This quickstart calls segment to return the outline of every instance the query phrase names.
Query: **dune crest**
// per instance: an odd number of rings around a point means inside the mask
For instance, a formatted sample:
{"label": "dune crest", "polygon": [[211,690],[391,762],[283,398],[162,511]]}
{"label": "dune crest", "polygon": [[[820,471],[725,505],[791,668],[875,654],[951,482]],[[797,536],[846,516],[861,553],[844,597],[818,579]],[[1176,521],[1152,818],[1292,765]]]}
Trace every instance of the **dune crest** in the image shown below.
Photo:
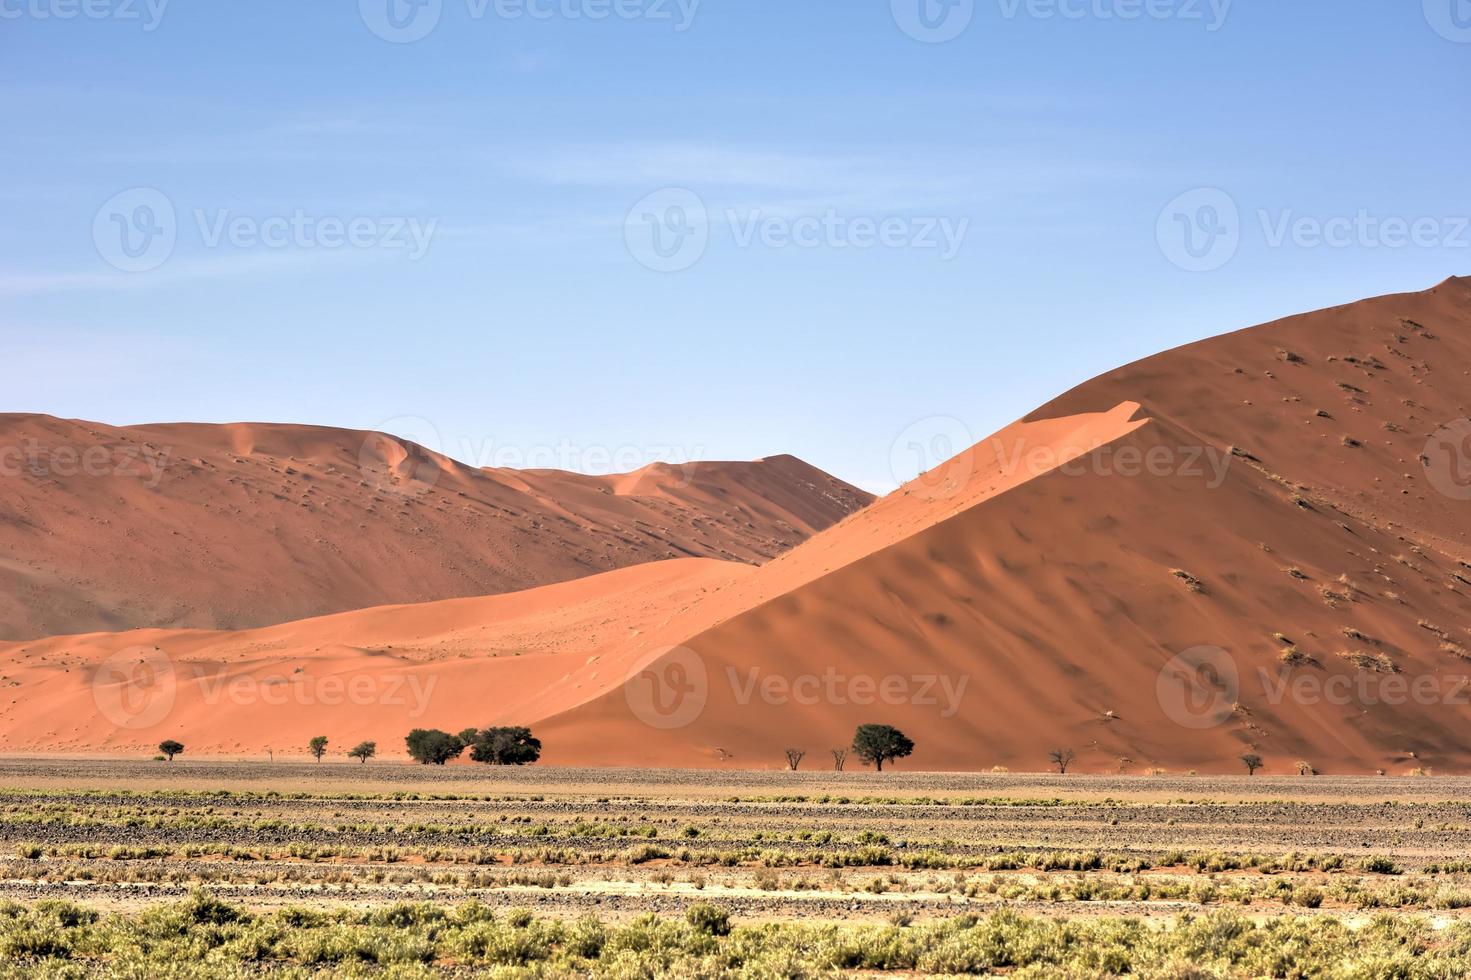
{"label": "dune crest", "polygon": [[869,502],[872,496],[791,457],[747,463],[699,462],[658,467],[659,477],[591,476],[554,470],[476,469],[394,435],[309,426],[252,424],[178,424],[119,427],[33,415],[2,415],[0,424],[0,636],[11,639],[138,627],[247,628],[357,608],[517,591],[655,560],[694,557],[763,563]]}
{"label": "dune crest", "polygon": [[[1383,297],[1214,338],[1129,365],[1081,386],[763,565],[690,559],[644,565],[510,595],[364,610],[245,632],[153,631],[54,638],[0,647],[14,701],[0,708],[0,749],[120,752],[175,735],[209,753],[262,754],[261,729],[288,743],[321,730],[341,739],[374,738],[395,752],[410,722],[450,729],[495,723],[534,724],[550,764],[780,768],[786,747],[802,748],[817,767],[864,722],[895,723],[917,742],[909,769],[1046,769],[1051,748],[1076,749],[1078,770],[1239,772],[1242,753],[1260,754],[1271,772],[1292,772],[1299,762],[1325,772],[1468,771],[1471,749],[1459,735],[1471,694],[1471,431],[1464,378],[1471,374],[1471,281],[1454,279],[1426,292]],[[426,695],[411,708],[368,700],[302,710],[210,695],[199,665],[241,680],[241,691],[396,683]],[[114,724],[97,705],[146,717],[154,688],[131,683],[112,706],[113,677],[173,670],[171,710],[148,724]],[[701,496],[700,478],[671,489],[658,465],[605,483],[609,495]],[[732,475],[707,472],[721,486],[801,464],[779,456]],[[798,506],[765,497],[800,519]]]}

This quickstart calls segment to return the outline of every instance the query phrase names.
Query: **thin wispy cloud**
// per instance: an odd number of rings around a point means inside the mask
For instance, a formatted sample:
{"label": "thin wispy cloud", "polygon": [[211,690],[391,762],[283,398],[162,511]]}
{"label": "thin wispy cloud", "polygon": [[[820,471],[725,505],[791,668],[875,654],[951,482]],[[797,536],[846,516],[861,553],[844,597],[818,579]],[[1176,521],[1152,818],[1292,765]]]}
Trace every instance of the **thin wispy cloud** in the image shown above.
{"label": "thin wispy cloud", "polygon": [[[195,282],[298,272],[329,258],[350,254],[294,251],[275,251],[224,256],[173,259],[156,269],[136,273],[94,270],[15,272],[0,274],[0,295],[19,296],[51,293],[132,291],[167,288]],[[363,249],[352,254],[364,255]]]}

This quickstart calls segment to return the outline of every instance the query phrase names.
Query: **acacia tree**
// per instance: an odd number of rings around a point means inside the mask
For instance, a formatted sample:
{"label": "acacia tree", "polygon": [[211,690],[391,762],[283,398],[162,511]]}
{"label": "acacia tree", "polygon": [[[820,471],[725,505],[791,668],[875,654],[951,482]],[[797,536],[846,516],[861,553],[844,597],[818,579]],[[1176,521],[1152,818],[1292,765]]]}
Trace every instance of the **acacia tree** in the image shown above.
{"label": "acacia tree", "polygon": [[471,758],[475,761],[495,765],[523,765],[536,762],[539,758],[541,750],[541,742],[533,736],[529,728],[514,726],[510,727],[493,727],[479,730],[471,746]]}
{"label": "acacia tree", "polygon": [[159,752],[165,756],[167,760],[171,762],[175,755],[182,753],[185,747],[183,744],[177,741],[171,739],[161,742],[158,747]]}
{"label": "acacia tree", "polygon": [[1060,774],[1066,774],[1068,767],[1076,757],[1076,752],[1072,749],[1060,749],[1054,749],[1049,753],[1049,757],[1053,764],[1057,766]]}
{"label": "acacia tree", "polygon": [[444,765],[450,760],[459,756],[465,750],[465,742],[459,737],[440,730],[413,729],[405,738],[407,749],[411,757],[422,764]]}
{"label": "acacia tree", "polygon": [[1240,757],[1242,763],[1246,766],[1249,775],[1254,775],[1255,771],[1263,766],[1263,759],[1258,755],[1253,753],[1245,754]]}
{"label": "acacia tree", "polygon": [[881,724],[864,724],[857,728],[852,745],[853,752],[863,761],[875,765],[877,771],[881,772],[885,761],[909,756],[914,748],[914,742],[895,727]]}
{"label": "acacia tree", "polygon": [[327,751],[328,739],[326,736],[316,736],[311,739],[308,747],[310,752],[316,759],[318,763]]}
{"label": "acacia tree", "polygon": [[796,771],[802,759],[805,755],[805,750],[793,748],[787,748],[785,752],[789,770]]}
{"label": "acacia tree", "polygon": [[368,759],[376,755],[376,742],[372,741],[365,741],[360,743],[347,753],[349,757],[359,759],[361,763],[365,764]]}
{"label": "acacia tree", "polygon": [[846,748],[835,748],[831,750],[834,761],[834,767],[835,771],[843,771],[848,751]]}

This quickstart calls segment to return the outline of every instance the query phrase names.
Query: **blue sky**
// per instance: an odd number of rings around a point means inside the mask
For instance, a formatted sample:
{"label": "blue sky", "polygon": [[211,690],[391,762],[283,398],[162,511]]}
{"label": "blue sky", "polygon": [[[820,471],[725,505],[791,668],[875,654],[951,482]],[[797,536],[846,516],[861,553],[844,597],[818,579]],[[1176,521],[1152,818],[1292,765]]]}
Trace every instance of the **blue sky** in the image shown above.
{"label": "blue sky", "polygon": [[1471,274],[1467,159],[1471,159],[1471,0],[952,0],[428,0],[422,8],[391,0],[193,2],[0,0],[0,205],[0,330],[9,363],[2,409],[116,422],[271,420],[391,429],[471,462],[604,469],[661,458],[749,458],[789,451],[873,491],[891,488],[947,445],[984,436],[1077,382],[1148,353],[1286,314]]}

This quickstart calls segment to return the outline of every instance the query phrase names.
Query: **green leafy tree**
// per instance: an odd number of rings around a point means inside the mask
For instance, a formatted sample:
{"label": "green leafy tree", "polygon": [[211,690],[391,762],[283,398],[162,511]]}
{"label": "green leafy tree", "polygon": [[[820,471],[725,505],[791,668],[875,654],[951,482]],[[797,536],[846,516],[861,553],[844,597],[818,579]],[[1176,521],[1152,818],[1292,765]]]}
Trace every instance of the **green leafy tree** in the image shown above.
{"label": "green leafy tree", "polygon": [[360,762],[365,764],[368,759],[376,755],[376,742],[372,741],[365,741],[360,743],[349,751],[347,755],[352,758],[358,758]]}
{"label": "green leafy tree", "polygon": [[1247,769],[1249,775],[1254,775],[1255,771],[1263,766],[1263,760],[1258,754],[1252,753],[1241,755],[1241,761]]}
{"label": "green leafy tree", "polygon": [[311,739],[309,743],[309,750],[319,763],[327,749],[328,741],[327,736],[316,736]]}
{"label": "green leafy tree", "polygon": [[884,762],[890,760],[909,756],[915,747],[913,741],[893,726],[878,724],[865,724],[857,727],[851,749],[862,761],[875,765],[877,771],[882,771]]}
{"label": "green leafy tree", "polygon": [[164,755],[168,761],[172,761],[175,755],[182,753],[186,747],[183,744],[177,741],[170,739],[160,743],[158,747],[160,753]]}
{"label": "green leafy tree", "polygon": [[457,736],[437,729],[414,729],[406,737],[406,746],[411,757],[422,764],[443,765],[460,755],[466,747],[464,741]]}
{"label": "green leafy tree", "polygon": [[471,746],[471,758],[475,761],[495,765],[523,765],[536,762],[539,758],[542,746],[540,741],[533,736],[528,727],[492,727],[480,730]]}

